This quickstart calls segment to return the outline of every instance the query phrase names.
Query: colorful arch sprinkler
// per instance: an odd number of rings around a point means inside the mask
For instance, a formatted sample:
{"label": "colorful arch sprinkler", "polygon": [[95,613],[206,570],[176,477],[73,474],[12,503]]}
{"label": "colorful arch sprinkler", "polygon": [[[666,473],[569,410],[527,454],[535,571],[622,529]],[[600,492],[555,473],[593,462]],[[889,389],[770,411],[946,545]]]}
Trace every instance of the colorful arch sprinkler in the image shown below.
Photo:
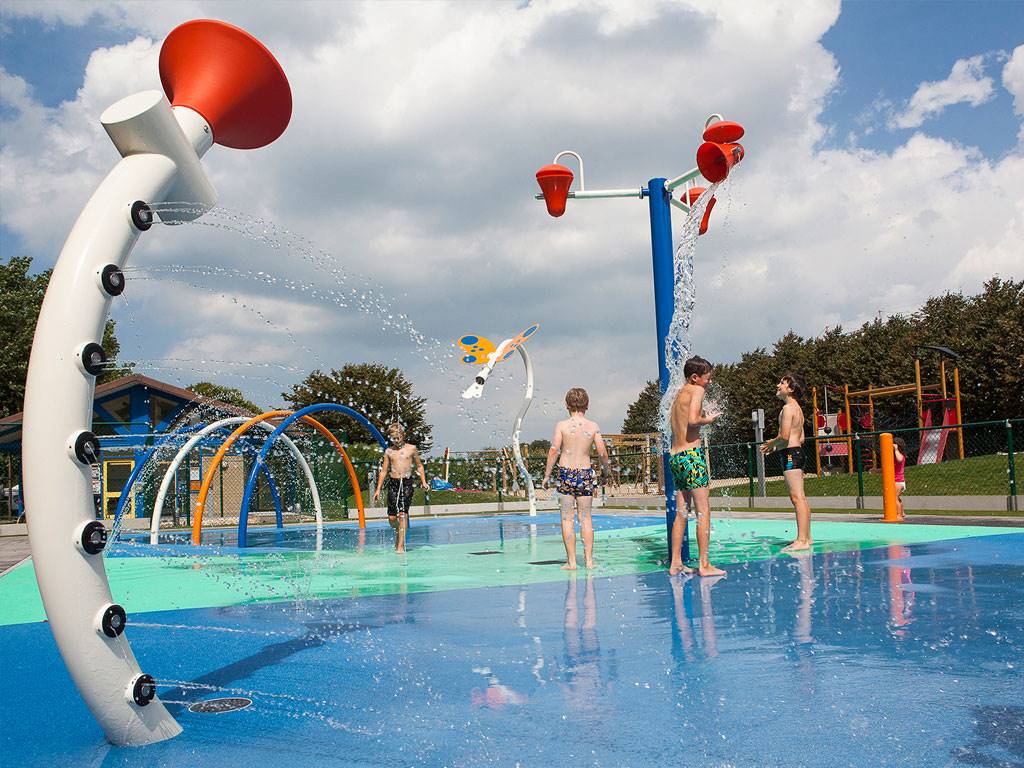
{"label": "colorful arch sprinkler", "polygon": [[154,678],[142,673],[127,641],[123,609],[113,603],[101,554],[107,540],[101,523],[94,519],[90,465],[99,461],[99,442],[89,428],[95,379],[106,357],[99,345],[111,300],[125,290],[123,267],[138,237],[154,223],[154,208],[172,202],[180,204],[159,214],[163,222],[196,219],[216,203],[216,194],[199,161],[213,143],[254,149],[275,139],[285,128],[291,115],[291,92],[281,68],[263,45],[240,29],[213,20],[188,22],[171,33],[160,55],[161,77],[172,100],[154,89],[128,96],[107,109],[99,118],[122,158],[91,197],[73,227],[55,265],[37,322],[26,382],[23,453],[29,536],[38,584],[53,635],[74,682],[110,742],[117,745],[143,745],[176,736],[182,729],[157,698]]}
{"label": "colorful arch sprinkler", "polygon": [[[721,115],[713,114],[708,118],[696,158],[697,166],[670,180],[663,178],[652,178],[646,186],[620,189],[590,190],[585,189],[582,158],[577,152],[564,151],[555,156],[552,165],[545,166],[536,173],[541,192],[535,198],[544,200],[551,215],[557,217],[564,213],[568,199],[585,199],[631,197],[648,199],[651,230],[656,320],[661,392],[665,392],[669,385],[666,344],[674,311],[674,269],[670,205],[689,214],[696,202],[707,190],[695,183],[700,175],[713,184],[724,182],[733,167],[744,158],[744,148],[738,142],[745,130],[739,123],[724,120]],[[671,555],[671,533],[675,517],[675,495],[671,485],[671,474],[667,453],[664,458],[664,469],[669,550]],[[562,155],[572,155],[577,159],[580,170],[580,184],[576,191],[571,190],[573,175],[567,167],[557,164]],[[699,236],[707,233],[711,211],[716,199],[712,196],[708,202],[698,229]],[[683,557],[688,559],[688,539],[684,538],[682,547]],[[674,199],[673,190],[683,187],[682,200]]]}
{"label": "colorful arch sprinkler", "polygon": [[523,420],[532,402],[534,383],[533,366],[524,344],[539,328],[539,324],[533,324],[523,331],[516,337],[504,340],[497,346],[485,338],[474,335],[465,335],[457,341],[464,351],[462,362],[468,364],[485,363],[474,378],[474,382],[461,394],[464,399],[478,398],[482,395],[484,386],[495,365],[508,359],[518,350],[524,364],[526,373],[526,388],[523,402],[516,417],[511,438],[513,452],[517,466],[526,483],[529,505],[529,514],[536,517],[537,511],[535,490],[532,478],[522,457],[520,443],[520,436]]}

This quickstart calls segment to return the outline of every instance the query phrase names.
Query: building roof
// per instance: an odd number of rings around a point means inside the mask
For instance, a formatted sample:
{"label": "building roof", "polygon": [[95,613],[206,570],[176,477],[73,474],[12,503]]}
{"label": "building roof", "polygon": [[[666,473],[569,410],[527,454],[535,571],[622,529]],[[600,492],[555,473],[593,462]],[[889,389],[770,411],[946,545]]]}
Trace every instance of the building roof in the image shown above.
{"label": "building roof", "polygon": [[[140,386],[144,387],[156,393],[191,402],[211,408],[229,415],[246,416],[255,415],[242,408],[214,399],[206,397],[196,392],[170,384],[139,374],[132,374],[95,386],[94,401]],[[23,411],[0,419],[0,443],[20,442]]]}

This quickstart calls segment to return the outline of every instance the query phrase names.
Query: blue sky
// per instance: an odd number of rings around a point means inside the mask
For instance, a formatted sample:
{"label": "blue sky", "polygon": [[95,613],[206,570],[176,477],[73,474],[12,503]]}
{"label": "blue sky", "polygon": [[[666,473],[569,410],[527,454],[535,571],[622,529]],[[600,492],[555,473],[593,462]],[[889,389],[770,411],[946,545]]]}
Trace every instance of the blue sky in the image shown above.
{"label": "blue sky", "polygon": [[[823,119],[836,128],[832,141],[842,144],[851,132],[857,133],[859,146],[889,151],[906,138],[909,129],[877,130],[866,136],[859,120],[879,98],[901,103],[912,96],[920,82],[946,79],[953,61],[987,53],[986,71],[997,79],[1003,63],[994,54],[1010,51],[1024,41],[1024,3],[1017,0],[954,2],[871,2],[862,0],[844,3],[837,23],[822,38],[823,45],[835,55],[841,70],[840,84],[829,100]],[[1019,120],[1014,118],[1011,94],[997,87],[993,99],[979,106],[953,105],[928,123],[928,131],[980,149],[988,156],[996,158],[1016,146]]]}
{"label": "blue sky", "polygon": [[[562,148],[584,153],[589,187],[623,187],[679,173],[692,163],[705,117],[713,111],[745,123],[747,156],[718,194],[710,231],[697,243],[694,351],[726,363],[793,330],[804,336],[918,307],[927,297],[949,291],[975,292],[994,275],[1021,280],[1024,225],[1024,2],[835,2],[831,0],[767,0],[748,4],[630,3],[608,0],[513,3],[164,1],[43,3],[7,0],[0,9],[0,258],[30,254],[37,270],[51,266],[82,204],[118,158],[96,119],[115,99],[157,85],[156,56],[167,32],[190,17],[220,18],[252,32],[277,56],[292,85],[292,123],[274,144],[248,153],[214,147],[203,160],[226,215],[257,216],[308,239],[378,290],[384,308],[363,314],[323,303],[324,265],[201,224],[155,230],[132,253],[132,289],[112,307],[124,358],[142,362],[139,371],[182,385],[213,378],[268,406],[310,369],[371,360],[403,368],[426,398],[439,445],[469,448],[498,441],[519,405],[521,372],[510,369],[490,381],[487,397],[466,407],[458,398],[468,372],[453,361],[427,358],[385,318],[402,312],[441,349],[466,332],[501,339],[536,321],[542,325],[530,348],[538,374],[538,400],[525,436],[546,437],[565,390],[582,384],[591,391],[592,415],[610,432],[618,431],[627,405],[656,373],[647,206],[637,201],[572,202],[564,218],[549,219],[534,198],[534,171]],[[318,289],[289,292],[244,276],[252,271],[301,281]],[[253,376],[251,361],[281,365],[283,374]],[[176,276],[179,264],[193,268],[189,280]]]}

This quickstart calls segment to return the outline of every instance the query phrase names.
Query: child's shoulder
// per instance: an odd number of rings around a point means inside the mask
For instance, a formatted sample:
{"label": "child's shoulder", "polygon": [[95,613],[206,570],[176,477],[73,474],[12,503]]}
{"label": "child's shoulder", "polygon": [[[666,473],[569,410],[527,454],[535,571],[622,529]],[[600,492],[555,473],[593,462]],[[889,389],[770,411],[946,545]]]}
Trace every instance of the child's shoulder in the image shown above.
{"label": "child's shoulder", "polygon": [[415,451],[417,450],[417,446],[415,444],[407,443],[403,446],[403,450],[410,451]]}

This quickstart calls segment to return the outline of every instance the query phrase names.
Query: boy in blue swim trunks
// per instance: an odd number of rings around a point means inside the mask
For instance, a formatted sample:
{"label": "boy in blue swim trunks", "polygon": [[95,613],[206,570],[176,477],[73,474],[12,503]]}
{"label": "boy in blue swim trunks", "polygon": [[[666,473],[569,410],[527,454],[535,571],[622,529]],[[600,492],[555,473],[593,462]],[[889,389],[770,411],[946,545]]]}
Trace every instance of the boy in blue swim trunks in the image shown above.
{"label": "boy in blue swim trunks", "polygon": [[709,490],[710,479],[705,452],[700,439],[700,426],[711,424],[720,416],[719,412],[703,413],[703,400],[706,388],[712,379],[713,367],[706,359],[695,356],[685,362],[683,372],[687,381],[674,400],[671,413],[672,439],[669,462],[676,495],[676,514],[672,530],[672,543],[670,575],[694,572],[682,562],[681,549],[688,509],[694,508],[696,513],[699,562],[697,573],[701,576],[724,576],[725,571],[710,565],[708,552],[710,539],[710,513]]}
{"label": "boy in blue swim trunks", "polygon": [[791,501],[794,507],[797,525],[797,535],[793,542],[783,548],[783,552],[809,550],[812,545],[810,526],[811,511],[804,492],[803,467],[805,459],[803,450],[804,436],[804,415],[798,401],[807,387],[799,374],[788,372],[782,376],[777,386],[777,396],[785,403],[779,415],[779,434],[762,445],[761,450],[765,455],[783,449],[783,474],[787,484]]}
{"label": "boy in blue swim trunks", "polygon": [[607,450],[597,424],[584,416],[589,406],[588,393],[580,387],[568,390],[565,400],[569,418],[557,423],[549,452],[543,480],[543,486],[548,485],[556,457],[559,463],[557,492],[561,495],[561,527],[568,560],[562,569],[577,570],[574,507],[578,512],[584,548],[585,567],[590,570],[596,566],[593,557],[593,528],[591,518],[592,495],[598,484],[596,474],[591,464],[590,455],[591,445],[595,448],[607,476],[611,475]]}

